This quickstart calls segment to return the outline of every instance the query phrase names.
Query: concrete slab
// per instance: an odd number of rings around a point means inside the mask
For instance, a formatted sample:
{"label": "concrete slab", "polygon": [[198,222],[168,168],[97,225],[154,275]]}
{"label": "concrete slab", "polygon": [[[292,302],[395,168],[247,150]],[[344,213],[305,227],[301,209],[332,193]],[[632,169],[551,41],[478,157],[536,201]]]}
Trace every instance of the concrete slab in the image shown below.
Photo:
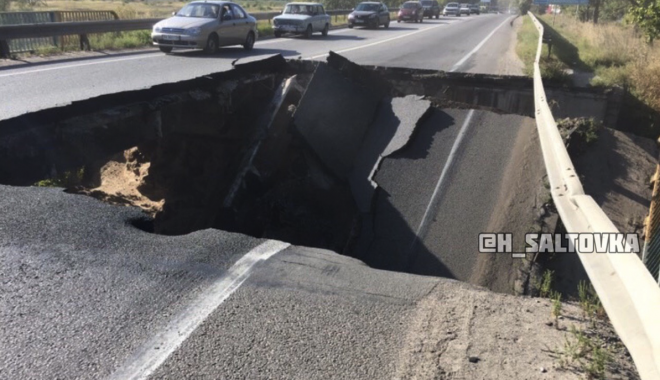
{"label": "concrete slab", "polygon": [[430,101],[424,100],[419,96],[412,95],[400,98],[393,98],[383,101],[378,111],[375,121],[370,128],[356,159],[349,179],[351,188],[360,212],[366,213],[371,211],[372,201],[374,192],[378,185],[373,181],[373,177],[379,166],[382,158],[390,155],[405,146],[408,142],[420,120],[426,115],[431,106]]}
{"label": "concrete slab", "polygon": [[325,64],[320,64],[302,99],[294,116],[296,127],[306,141],[316,153],[324,164],[338,177],[347,180],[369,126],[374,117],[380,98],[366,87],[356,84]]}

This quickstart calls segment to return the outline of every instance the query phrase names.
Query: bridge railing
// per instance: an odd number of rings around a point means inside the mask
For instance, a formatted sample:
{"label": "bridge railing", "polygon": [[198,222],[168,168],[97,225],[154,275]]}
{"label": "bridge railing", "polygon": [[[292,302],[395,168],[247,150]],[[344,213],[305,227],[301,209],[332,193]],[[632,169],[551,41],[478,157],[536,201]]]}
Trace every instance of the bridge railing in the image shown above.
{"label": "bridge railing", "polygon": [[[577,252],[579,257],[590,279],[613,326],[630,353],[642,379],[660,379],[660,288],[638,256],[634,254]],[[547,100],[541,76],[540,65],[544,29],[542,23],[530,13],[532,19],[539,33],[538,47],[534,64],[534,92],[536,111],[536,120],[545,164],[551,188],[552,198],[567,232],[572,233],[619,233],[617,229],[595,201],[585,193],[561,137]]]}
{"label": "bridge railing", "polygon": [[[134,19],[119,20],[115,12],[97,11],[54,11],[52,12],[8,12],[0,13],[0,57],[7,58],[13,53],[34,51],[41,46],[62,46],[66,43],[70,44],[73,37],[82,49],[90,49],[87,34],[141,30],[150,29],[163,18]],[[249,14],[258,20],[271,22],[272,18],[281,14],[281,12],[261,12]],[[337,16],[350,14],[352,10],[330,10],[326,12],[337,20]]]}

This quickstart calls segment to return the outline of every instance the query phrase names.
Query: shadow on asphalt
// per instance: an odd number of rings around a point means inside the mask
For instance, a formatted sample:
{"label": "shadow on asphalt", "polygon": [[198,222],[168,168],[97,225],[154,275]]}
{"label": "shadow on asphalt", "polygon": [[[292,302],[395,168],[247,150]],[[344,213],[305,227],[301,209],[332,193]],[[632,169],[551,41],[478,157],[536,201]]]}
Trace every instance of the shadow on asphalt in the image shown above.
{"label": "shadow on asphalt", "polygon": [[334,41],[347,40],[351,40],[358,41],[366,39],[358,36],[351,35],[337,34],[330,34],[327,36],[323,36],[319,34],[317,35],[312,35],[312,38],[306,39],[300,35],[293,35],[287,34],[275,39],[284,40],[288,39],[293,40],[318,41]]}
{"label": "shadow on asphalt", "polygon": [[[428,206],[428,218],[424,226],[420,226],[421,220],[411,220],[411,215],[406,216],[400,211],[406,208],[407,202],[401,188],[396,189],[397,185],[386,179],[379,180],[377,172],[373,178],[379,185],[374,194],[372,213],[362,215],[362,226],[360,235],[351,255],[363,261],[371,267],[384,270],[457,279],[455,275],[440,259],[444,252],[433,252],[424,242],[427,236],[428,228],[436,215],[440,204],[439,200]],[[383,163],[388,160],[421,160],[428,157],[437,134],[455,124],[454,118],[442,110],[435,109],[429,117],[416,128],[407,145],[397,152],[384,158],[379,170],[386,170]],[[383,130],[382,133],[390,137],[385,139],[389,141],[396,132],[396,128]]]}
{"label": "shadow on asphalt", "polygon": [[260,48],[255,46],[254,50],[247,51],[240,47],[230,47],[220,48],[219,52],[215,54],[206,54],[201,50],[197,50],[175,51],[169,55],[181,57],[192,58],[219,59],[223,59],[231,58],[235,59],[242,58],[250,58],[265,55],[280,54],[284,57],[299,56],[301,53],[295,50],[276,49],[268,48]]}

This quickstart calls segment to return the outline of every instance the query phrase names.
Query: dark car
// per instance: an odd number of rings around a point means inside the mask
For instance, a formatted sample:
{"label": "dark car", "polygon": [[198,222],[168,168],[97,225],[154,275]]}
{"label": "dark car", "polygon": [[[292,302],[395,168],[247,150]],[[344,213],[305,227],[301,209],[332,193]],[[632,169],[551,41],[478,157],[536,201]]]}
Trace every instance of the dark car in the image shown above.
{"label": "dark car", "polygon": [[480,6],[477,4],[473,4],[469,5],[470,10],[470,14],[475,14],[480,15]]}
{"label": "dark car", "polygon": [[384,3],[376,2],[362,2],[348,15],[348,27],[352,28],[355,26],[364,26],[372,28],[377,28],[382,24],[385,28],[389,28],[390,18],[390,14],[388,8]]}
{"label": "dark car", "polygon": [[421,2],[417,1],[409,1],[402,4],[398,13],[397,22],[406,21],[421,22],[423,21],[424,13],[423,7]]}
{"label": "dark car", "polygon": [[423,0],[421,1],[423,8],[423,16],[426,17],[431,18],[436,17],[434,18],[438,19],[441,12],[440,7],[437,1],[435,0]]}

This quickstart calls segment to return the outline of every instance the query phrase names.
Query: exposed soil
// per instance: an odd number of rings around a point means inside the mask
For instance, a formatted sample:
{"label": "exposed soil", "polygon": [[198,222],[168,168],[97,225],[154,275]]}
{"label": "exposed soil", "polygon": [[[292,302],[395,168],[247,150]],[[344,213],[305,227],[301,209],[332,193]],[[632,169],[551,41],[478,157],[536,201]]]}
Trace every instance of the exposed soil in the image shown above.
{"label": "exposed soil", "polygon": [[99,199],[108,203],[128,205],[138,207],[142,209],[150,215],[154,216],[163,209],[164,199],[162,198],[150,199],[141,189],[145,184],[145,177],[148,175],[151,162],[144,162],[143,157],[137,147],[135,147],[118,154],[106,163],[98,170],[96,181],[101,183],[96,187],[79,189],[79,192]]}
{"label": "exposed soil", "polygon": [[552,302],[548,299],[516,297],[484,291],[469,290],[467,284],[457,291],[457,283],[440,282],[428,296],[421,300],[411,321],[402,355],[397,365],[397,379],[588,379],[586,368],[593,363],[593,358],[589,353],[575,360],[569,358],[570,347],[574,347],[577,339],[571,329],[582,331],[589,341],[610,351],[612,359],[606,362],[603,379],[639,379],[635,368],[626,350],[607,323],[597,320],[593,323],[585,319],[579,306],[566,302],[562,303],[561,318],[556,320],[552,315]]}

